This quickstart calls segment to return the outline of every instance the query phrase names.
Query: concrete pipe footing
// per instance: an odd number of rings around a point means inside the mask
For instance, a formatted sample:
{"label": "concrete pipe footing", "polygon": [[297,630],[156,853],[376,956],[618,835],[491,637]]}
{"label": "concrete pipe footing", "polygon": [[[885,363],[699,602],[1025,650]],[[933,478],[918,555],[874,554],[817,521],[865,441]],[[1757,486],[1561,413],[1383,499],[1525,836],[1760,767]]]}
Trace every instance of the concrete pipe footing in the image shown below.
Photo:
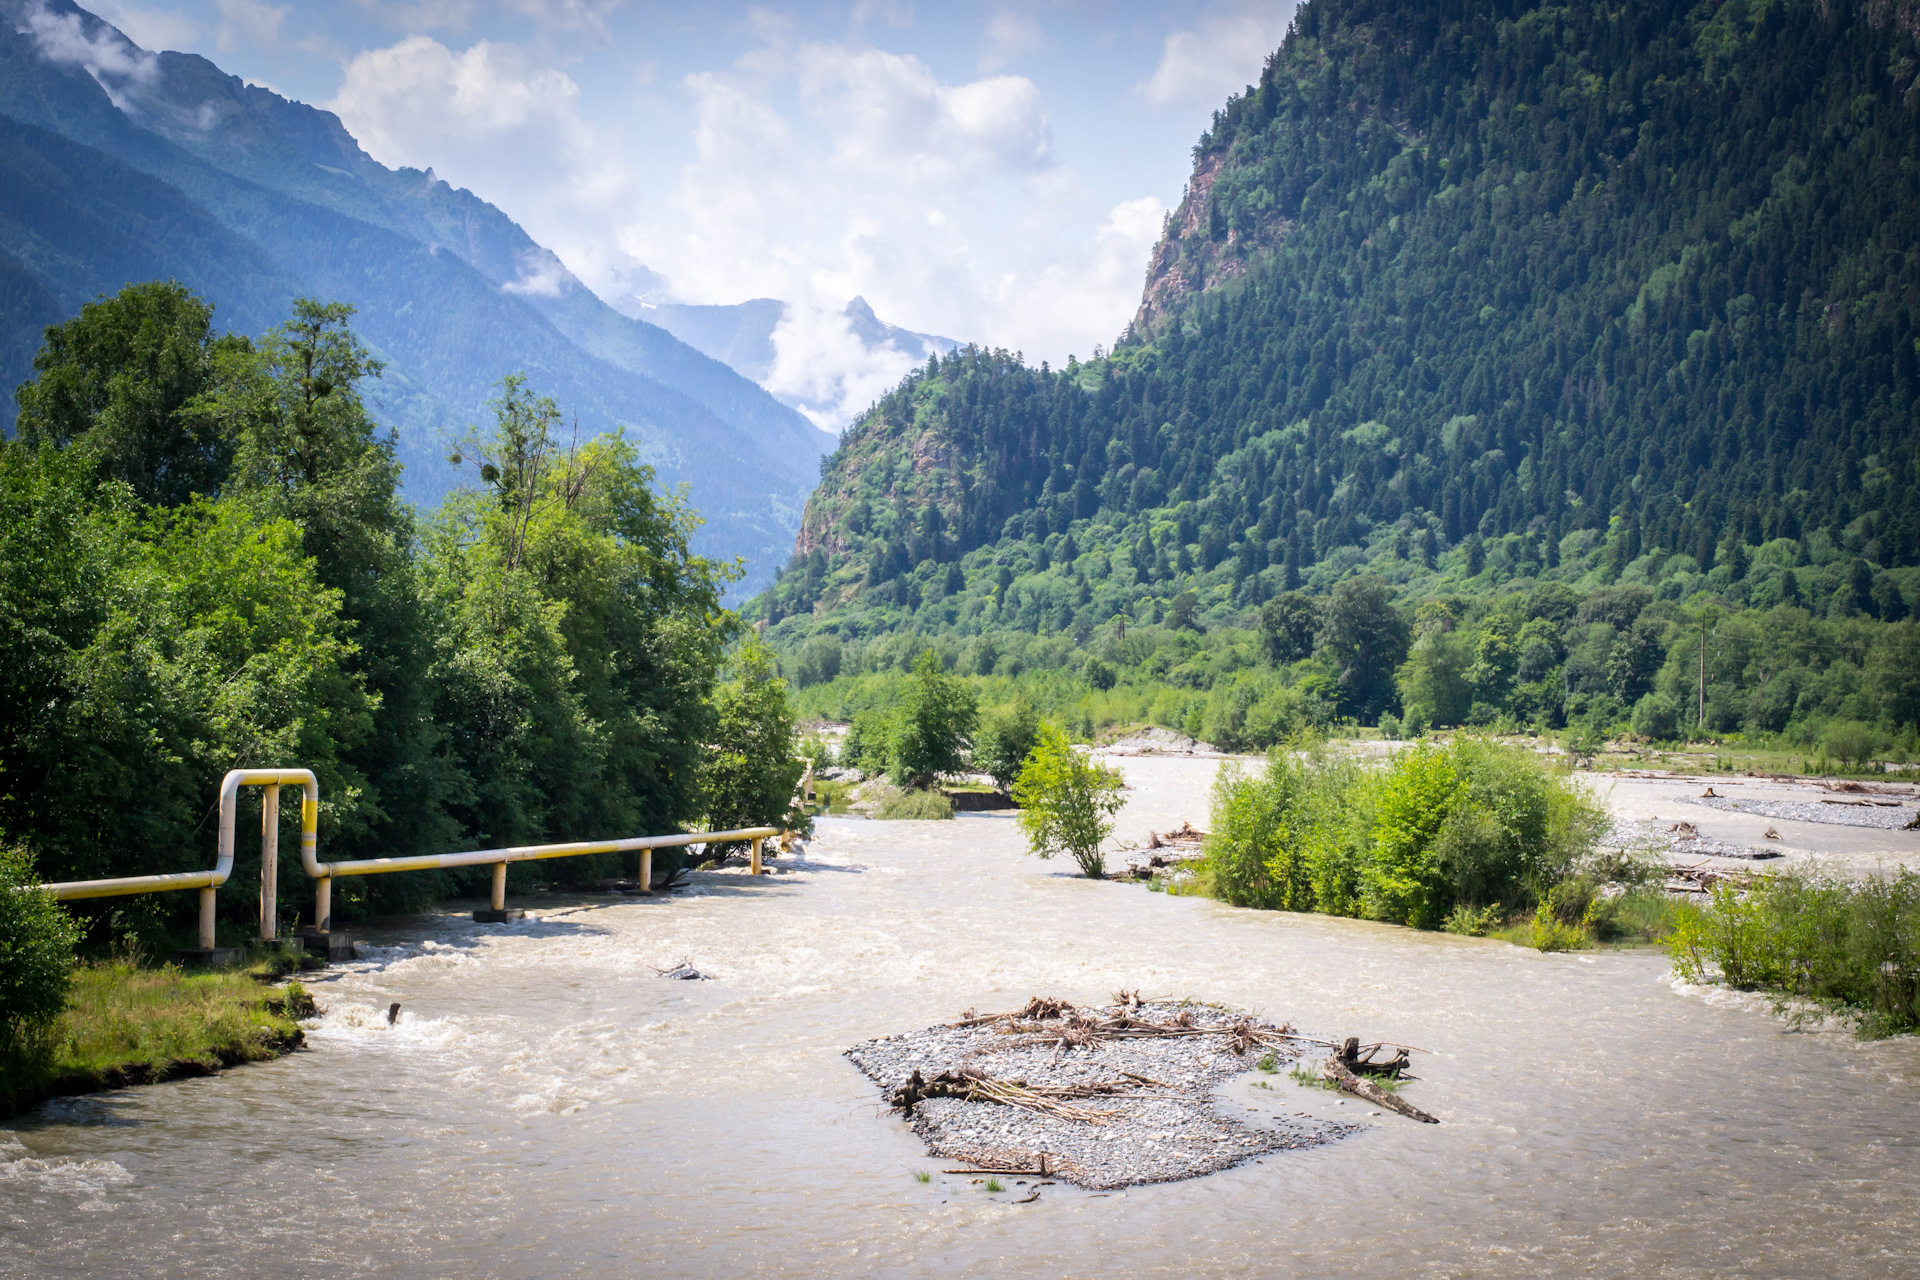
{"label": "concrete pipe footing", "polygon": [[290,939],[308,955],[317,956],[329,963],[349,961],[353,958],[351,941],[347,931],[336,930],[324,932],[310,929],[301,929]]}

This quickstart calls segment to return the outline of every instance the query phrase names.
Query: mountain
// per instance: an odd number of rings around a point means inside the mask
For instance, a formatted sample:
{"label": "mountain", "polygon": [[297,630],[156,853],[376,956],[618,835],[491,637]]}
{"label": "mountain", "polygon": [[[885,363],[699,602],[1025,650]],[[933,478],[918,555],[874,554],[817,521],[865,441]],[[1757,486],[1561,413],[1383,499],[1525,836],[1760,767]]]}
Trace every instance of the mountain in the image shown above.
{"label": "mountain", "polygon": [[1735,0],[1711,5],[1309,0],[1255,86],[1225,104],[1195,148],[1192,178],[1151,257],[1139,314],[1110,357],[1057,370],[970,348],[914,374],[845,433],[806,509],[793,562],[755,607],[790,651],[809,635],[1055,633],[1080,642],[1114,618],[1244,626],[1259,603],[1297,584],[1318,595],[1361,573],[1380,576],[1407,605],[1436,596],[1640,582],[1652,599],[1760,607],[1793,602],[1836,617],[1912,596],[1920,550],[1920,4],[1831,0]]}
{"label": "mountain", "polygon": [[[57,164],[63,182],[13,181],[0,188],[0,292],[9,306],[0,330],[12,339],[0,358],[10,376],[27,366],[51,296],[64,316],[85,299],[148,273],[174,276],[203,293],[235,331],[256,332],[284,317],[287,299],[303,293],[355,303],[361,334],[390,365],[372,400],[398,431],[409,498],[432,504],[458,479],[444,460],[446,434],[481,418],[497,378],[521,369],[589,433],[624,427],[667,484],[685,482],[704,519],[702,550],[749,558],[749,582],[762,581],[784,551],[830,438],[749,380],[664,331],[609,309],[499,209],[424,172],[386,169],[366,155],[333,116],[241,82],[200,57],[140,50],[110,25],[62,0],[0,0],[0,115],[8,118],[6,166],[18,173],[52,165],[41,129],[67,141]],[[57,252],[46,232],[63,226],[92,228]]]}

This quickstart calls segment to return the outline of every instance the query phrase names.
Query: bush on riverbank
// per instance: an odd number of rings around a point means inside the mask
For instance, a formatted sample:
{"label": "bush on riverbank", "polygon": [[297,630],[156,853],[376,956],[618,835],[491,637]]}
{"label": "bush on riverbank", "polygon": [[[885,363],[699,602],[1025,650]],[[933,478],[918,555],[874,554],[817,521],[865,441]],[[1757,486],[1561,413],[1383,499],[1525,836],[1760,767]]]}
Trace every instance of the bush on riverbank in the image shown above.
{"label": "bush on riverbank", "polygon": [[1802,998],[1853,1023],[1859,1034],[1870,1039],[1920,1030],[1920,873],[1904,869],[1891,878],[1852,881],[1817,872],[1791,872],[1769,877],[1743,893],[1721,883],[1704,906],[1682,905],[1667,946],[1678,973],[1693,982],[1710,980],[1709,965],[1728,986]]}
{"label": "bush on riverbank", "polygon": [[1228,764],[1214,785],[1212,834],[1207,845],[1207,880],[1215,896],[1239,905],[1364,917],[1430,929],[1474,915],[1476,925],[1455,931],[1484,932],[1490,922],[1516,910],[1546,903],[1550,892],[1590,850],[1605,820],[1593,799],[1525,750],[1463,735],[1444,745],[1424,741],[1377,765],[1319,748],[1298,752],[1276,751],[1253,773]]}
{"label": "bush on riverbank", "polygon": [[0,846],[0,1105],[9,1097],[15,1073],[40,1071],[53,1058],[55,1027],[68,1002],[74,952],[78,931],[73,921],[32,874],[31,859],[22,849]]}
{"label": "bush on riverbank", "polygon": [[938,791],[910,789],[892,792],[883,798],[873,817],[882,820],[945,820],[954,818],[954,810],[950,799]]}

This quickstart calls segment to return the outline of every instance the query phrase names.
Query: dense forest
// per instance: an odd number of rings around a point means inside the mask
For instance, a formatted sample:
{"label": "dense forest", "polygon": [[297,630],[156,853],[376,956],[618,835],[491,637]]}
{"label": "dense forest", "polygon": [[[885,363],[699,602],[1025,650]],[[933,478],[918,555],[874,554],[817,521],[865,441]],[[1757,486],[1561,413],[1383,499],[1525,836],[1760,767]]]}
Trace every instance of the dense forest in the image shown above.
{"label": "dense forest", "polygon": [[[321,778],[321,855],[335,859],[675,831],[712,817],[727,826],[784,818],[797,776],[781,687],[720,597],[737,568],[690,552],[697,517],[679,497],[661,493],[625,438],[568,436],[559,407],[513,374],[498,384],[493,422],[460,445],[470,482],[427,515],[400,500],[392,434],[375,425],[364,396],[382,370],[350,329],[351,307],[296,299],[289,319],[256,339],[216,334],[209,306],[180,285],[136,284],[50,329],[18,401],[18,433],[0,445],[0,841],[26,851],[47,881],[202,868],[209,863],[218,780],[229,767],[307,766]],[[348,880],[336,901],[343,914],[398,909],[460,886],[458,872]],[[187,895],[110,900],[111,932],[162,939]],[[295,919],[311,897],[305,876],[282,874],[283,918]],[[254,911],[246,893],[223,895],[232,916]],[[244,842],[236,878],[253,876]],[[631,871],[610,856],[600,873]]]}
{"label": "dense forest", "polygon": [[[889,669],[929,643],[981,676],[1043,668],[1075,677],[1089,699],[1114,681],[1152,684],[1159,715],[1230,723],[1233,704],[1290,706],[1265,718],[1283,727],[1306,715],[1562,726],[1574,721],[1656,734],[1813,732],[1836,718],[1896,731],[1920,718],[1902,678],[1917,654],[1908,610],[1920,583],[1920,12],[1909,5],[1742,0],[1692,6],[1309,2],[1256,85],[1227,103],[1196,147],[1194,175],[1153,256],[1141,311],[1113,351],[1057,369],[975,349],[935,359],[872,409],[826,463],[789,568],[753,608],[802,682]],[[1341,639],[1344,596],[1382,610],[1367,649]]]}

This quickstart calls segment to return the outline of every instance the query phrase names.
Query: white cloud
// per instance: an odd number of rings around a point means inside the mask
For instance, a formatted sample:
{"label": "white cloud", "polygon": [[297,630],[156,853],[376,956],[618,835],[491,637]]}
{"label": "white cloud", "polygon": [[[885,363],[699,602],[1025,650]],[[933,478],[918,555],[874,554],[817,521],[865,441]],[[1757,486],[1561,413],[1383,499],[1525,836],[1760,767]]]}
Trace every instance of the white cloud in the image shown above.
{"label": "white cloud", "polygon": [[157,61],[154,55],[137,47],[113,27],[86,13],[52,13],[39,3],[22,12],[22,32],[31,38],[42,57],[55,64],[77,66],[85,70],[105,91],[115,106],[125,112],[130,106],[130,96],[151,81]]}
{"label": "white cloud", "polygon": [[[337,113],[370,155],[388,165],[433,168],[438,176],[496,203],[575,270],[599,275],[624,257],[608,233],[634,201],[633,179],[614,146],[579,118],[579,87],[565,72],[538,63],[512,44],[480,41],[458,53],[428,36],[412,36],[388,47],[366,51],[349,62],[338,94],[325,106]],[[555,287],[550,270],[523,277],[520,287],[533,292]]]}
{"label": "white cloud", "polygon": [[224,52],[243,46],[270,48],[278,44],[282,25],[290,11],[290,6],[275,6],[260,0],[216,0],[216,7],[221,19],[216,32],[217,47]]}
{"label": "white cloud", "polygon": [[691,158],[667,172],[647,171],[621,138],[581,120],[579,89],[566,73],[511,44],[481,40],[462,50],[418,34],[353,58],[332,107],[371,154],[385,163],[426,168],[495,202],[558,256],[525,262],[510,289],[538,295],[563,287],[567,268],[607,298],[712,304],[772,296],[788,303],[767,385],[828,428],[842,426],[919,362],[888,346],[869,349],[841,311],[858,294],[892,324],[1058,360],[1116,338],[1138,304],[1144,265],[1164,211],[1157,198],[1099,202],[1057,158],[1046,105],[1032,80],[1012,73],[945,80],[923,61],[858,40],[807,41],[780,15],[755,11],[742,24],[754,44],[730,69],[683,76]]}
{"label": "white cloud", "polygon": [[366,51],[349,62],[342,87],[329,105],[373,156],[385,163],[435,167],[443,176],[461,175],[462,168],[508,148],[558,156],[576,148],[584,128],[575,115],[579,89],[564,72],[530,65],[515,46],[480,41],[458,54],[428,36],[412,36],[390,47]]}
{"label": "white cloud", "polygon": [[499,14],[526,19],[542,30],[567,33],[582,32],[601,38],[608,36],[607,17],[624,4],[624,0],[413,0],[403,3],[393,0],[358,0],[359,6],[374,13],[389,28],[416,34],[429,31],[465,32],[479,19]]}
{"label": "white cloud", "polygon": [[199,39],[202,30],[199,23],[186,13],[176,10],[166,10],[112,0],[92,0],[88,8],[117,27],[134,42],[148,50],[187,50]]}
{"label": "white cloud", "polygon": [[824,430],[834,432],[900,382],[920,361],[888,344],[869,347],[853,330],[844,312],[805,303],[788,305],[772,336],[776,353],[775,364],[764,382],[768,390],[792,403]]}
{"label": "white cloud", "polygon": [[1037,88],[1023,76],[995,76],[956,86],[943,85],[919,59],[870,48],[812,44],[801,47],[796,68],[801,100],[808,113],[832,132],[839,163],[848,168],[907,163],[923,170],[949,172],[984,169],[1023,171],[1045,166],[1051,149],[1051,133]]}
{"label": "white cloud", "polygon": [[1257,80],[1268,56],[1281,44],[1297,6],[1292,0],[1267,0],[1231,9],[1217,10],[1203,16],[1192,29],[1177,31],[1166,37],[1158,66],[1141,87],[1148,101],[1160,106],[1179,102],[1215,105]]}
{"label": "white cloud", "polygon": [[557,256],[544,248],[521,254],[517,264],[519,269],[516,279],[501,286],[505,293],[531,296],[558,297],[571,278],[571,274]]}
{"label": "white cloud", "polygon": [[994,11],[985,30],[978,69],[983,74],[991,73],[1020,57],[1037,51],[1044,45],[1044,38],[1036,19],[1031,14],[1000,8]]}
{"label": "white cloud", "polygon": [[889,347],[868,350],[840,313],[850,296],[864,295],[883,319],[905,327],[1060,359],[1116,338],[1138,303],[1146,256],[1159,230],[1164,206],[1152,196],[1103,209],[1054,157],[1050,124],[1038,89],[1024,77],[998,74],[963,83],[944,82],[918,59],[859,44],[803,43],[780,54],[797,91],[798,115],[781,111],[782,87],[757,76],[700,73],[684,81],[695,108],[695,155],[664,200],[621,228],[621,249],[666,276],[676,301],[715,303],[771,295],[791,304],[775,335],[777,359],[767,385],[828,427],[841,426],[919,362]]}

